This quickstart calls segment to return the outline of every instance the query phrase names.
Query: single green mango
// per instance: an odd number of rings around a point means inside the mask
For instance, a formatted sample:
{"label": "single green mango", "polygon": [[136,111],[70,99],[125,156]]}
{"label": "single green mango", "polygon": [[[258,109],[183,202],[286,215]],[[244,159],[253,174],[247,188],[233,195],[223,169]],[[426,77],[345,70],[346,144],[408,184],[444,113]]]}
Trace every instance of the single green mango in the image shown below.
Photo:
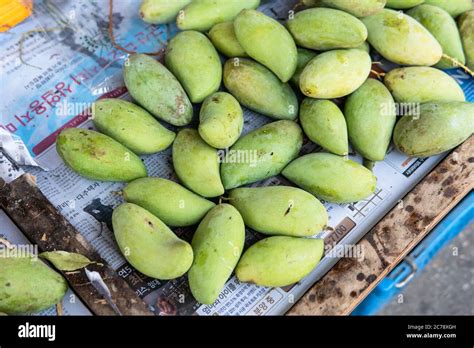
{"label": "single green mango", "polygon": [[411,65],[430,66],[439,62],[442,57],[443,51],[441,46],[433,35],[417,21],[408,15],[393,10],[385,9],[374,15],[366,17],[362,19],[368,30],[368,41],[383,57],[395,63],[403,65]]}
{"label": "single green mango", "polygon": [[386,0],[319,0],[319,6],[325,6],[335,8],[349,13],[357,17],[363,17],[374,14],[382,10],[386,4]]}
{"label": "single green mango", "polygon": [[261,286],[270,287],[281,287],[293,284],[301,280],[311,272],[319,262],[324,252],[324,243],[323,239],[302,238],[283,236],[273,236],[259,241],[251,246],[243,255],[236,268],[236,275],[239,281],[251,283]]}
{"label": "single green mango", "polygon": [[245,51],[240,44],[235,34],[234,25],[232,21],[228,21],[226,22],[220,23],[213,26],[208,35],[213,44],[219,52],[228,57],[249,57]]}
{"label": "single green mango", "polygon": [[402,103],[424,103],[433,101],[465,101],[464,93],[462,89],[454,78],[442,71],[431,67],[406,67],[391,70],[384,78],[384,82],[387,87],[397,102]]}
{"label": "single green mango", "polygon": [[112,216],[112,221],[114,233],[117,243],[123,255],[132,266],[140,272],[150,277],[165,280],[178,278],[188,271],[193,261],[193,251],[191,246],[185,241],[179,238],[158,218],[146,210],[137,205],[130,203],[123,203],[114,210]]}
{"label": "single green mango", "polygon": [[292,160],[298,156],[303,142],[303,137],[302,132],[298,124],[292,121],[283,120],[270,123],[247,134],[239,139],[230,149],[221,165],[221,176],[225,189],[230,189],[269,178],[280,173],[283,168]]}
{"label": "single green mango", "polygon": [[297,67],[295,72],[293,76],[290,80],[292,84],[298,88],[299,88],[300,76],[309,61],[314,58],[317,54],[316,52],[302,48],[297,48],[298,56],[297,63]]}
{"label": "single green mango", "polygon": [[197,0],[193,0],[192,3],[185,7],[183,11],[181,11],[177,18],[177,25],[180,30],[188,30],[207,31],[215,25],[227,21],[231,21],[244,9],[256,9],[260,4],[260,0]]}
{"label": "single green mango", "polygon": [[136,105],[127,101],[120,99],[110,99],[101,99],[95,103],[92,109],[92,117],[94,125],[98,130],[114,139],[133,151],[138,154],[152,154],[166,149],[171,145],[175,137],[175,133],[165,128],[151,115],[147,111]]}
{"label": "single green mango", "polygon": [[202,105],[200,112],[200,122],[198,130],[200,135],[205,142],[211,146],[216,148],[225,149],[234,144],[240,136],[243,128],[244,121],[242,108],[236,99],[230,94],[223,92],[217,92],[206,99]]}
{"label": "single green mango", "polygon": [[56,149],[59,155],[70,168],[80,175],[93,180],[108,181],[128,181],[147,176],[147,171],[145,166],[139,157],[130,150],[108,136],[95,131],[79,128],[70,128],[62,130],[57,138],[56,145]]}
{"label": "single green mango", "polygon": [[362,200],[368,197],[375,192],[376,186],[376,178],[372,172],[358,163],[336,155],[325,153],[313,153],[301,157],[293,161],[283,170],[282,175],[303,189],[328,202],[341,203],[350,203]]}
{"label": "single green mango", "polygon": [[166,224],[173,227],[180,227],[193,225],[199,222],[205,215],[215,204],[197,195],[180,185],[172,181],[161,178],[148,177],[133,181],[126,186],[123,191],[123,197],[128,202],[136,204],[149,211],[160,219]]}
{"label": "single green mango", "polygon": [[397,115],[394,101],[392,96],[389,91],[382,82],[369,78],[361,87],[348,97],[345,104],[345,117],[346,117],[349,139],[355,150],[365,158],[371,161],[381,161],[384,159],[390,143]]}
{"label": "single green mango", "polygon": [[60,302],[66,293],[68,286],[64,278],[36,257],[28,256],[19,257],[9,256],[10,257],[2,256],[0,259],[0,312],[11,315],[36,313],[46,309]]}
{"label": "single green mango", "polygon": [[416,6],[421,4],[425,2],[425,0],[387,0],[386,7],[399,10],[402,9],[408,9]]}
{"label": "single green mango", "polygon": [[191,291],[196,300],[204,304],[213,304],[216,300],[237,264],[243,250],[245,238],[245,226],[241,216],[235,208],[228,204],[219,204],[211,210],[209,212],[200,223],[195,233],[192,241],[192,245],[195,257],[193,264],[189,271],[188,276]]}
{"label": "single green mango", "polygon": [[461,15],[459,19],[459,28],[462,40],[464,50],[466,58],[466,63],[468,67],[472,70],[474,70],[474,11],[469,11]]}
{"label": "single green mango", "polygon": [[181,10],[193,0],[143,0],[139,12],[140,17],[146,22],[154,24],[164,24],[169,23],[174,21],[180,10]]}
{"label": "single green mango", "polygon": [[271,235],[283,235],[299,237],[312,236],[319,232],[327,225],[328,217],[325,207],[312,195],[298,188],[287,186],[271,186],[267,187],[247,188],[239,188],[235,189],[230,192],[229,201],[240,213],[246,225],[258,232]]}
{"label": "single green mango", "polygon": [[188,128],[180,130],[174,142],[172,155],[174,168],[177,175],[180,180],[185,186],[201,196],[208,197],[214,197],[222,195],[225,192],[221,182],[219,170],[219,158],[216,149],[210,146],[201,139],[197,130]]}
{"label": "single green mango", "polygon": [[171,124],[177,126],[187,125],[191,121],[193,114],[192,104],[181,85],[172,73],[156,60],[144,54],[135,54],[130,56],[124,66],[124,82],[131,96],[154,116]]}
{"label": "single green mango", "polygon": [[313,8],[296,13],[293,18],[287,21],[287,26],[290,32],[293,36],[297,45],[303,47],[316,50],[330,50],[340,48],[355,48],[364,42],[367,38],[367,30],[362,22],[355,17],[345,12],[339,10],[327,8]]}
{"label": "single green mango", "polygon": [[254,111],[275,119],[284,119],[295,120],[298,114],[298,100],[292,88],[286,83],[282,83],[272,72],[262,65],[252,60],[243,58],[235,58],[227,61],[224,66],[224,84],[228,91],[244,106]]}
{"label": "single green mango", "polygon": [[452,17],[456,17],[461,14],[472,9],[473,7],[472,0],[425,0],[425,3],[431,5],[439,7],[443,9],[449,13]]}
{"label": "single green mango", "polygon": [[351,49],[347,50],[335,50],[322,53],[311,60],[306,66],[300,76],[300,88],[304,95],[314,98],[329,99],[342,97],[347,95],[359,88],[369,75],[371,70],[371,59],[368,53],[359,49]]}
{"label": "single green mango", "polygon": [[466,102],[439,102],[422,104],[420,108],[420,114],[416,116],[403,116],[397,124],[395,128],[393,137],[395,145],[399,150],[409,156],[418,157],[426,157],[439,154],[449,150],[460,144],[468,138],[474,131],[474,104]]}

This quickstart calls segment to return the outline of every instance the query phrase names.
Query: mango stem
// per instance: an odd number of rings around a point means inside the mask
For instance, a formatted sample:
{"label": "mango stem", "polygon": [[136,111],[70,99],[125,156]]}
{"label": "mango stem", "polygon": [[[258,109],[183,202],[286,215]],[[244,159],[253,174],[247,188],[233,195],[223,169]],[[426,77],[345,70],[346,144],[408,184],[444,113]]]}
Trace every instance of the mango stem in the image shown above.
{"label": "mango stem", "polygon": [[471,70],[465,65],[460,62],[456,59],[448,55],[443,53],[442,57],[450,61],[453,65],[461,68],[467,73],[473,77],[474,77],[474,72]]}

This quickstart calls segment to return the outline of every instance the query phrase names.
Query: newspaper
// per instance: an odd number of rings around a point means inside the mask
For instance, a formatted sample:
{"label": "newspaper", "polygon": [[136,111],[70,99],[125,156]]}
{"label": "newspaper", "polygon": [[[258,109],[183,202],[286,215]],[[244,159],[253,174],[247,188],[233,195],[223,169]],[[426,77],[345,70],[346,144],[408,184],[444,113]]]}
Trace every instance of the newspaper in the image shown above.
{"label": "newspaper", "polygon": [[[325,255],[313,272],[300,282],[286,288],[267,288],[239,282],[233,275],[213,305],[202,305],[196,302],[190,292],[186,276],[170,281],[152,279],[137,272],[121,255],[114,239],[111,222],[112,210],[123,201],[120,194],[124,183],[96,182],[82,178],[69,169],[58,157],[54,144],[55,137],[60,129],[73,126],[92,128],[88,108],[90,103],[103,96],[130,99],[122,82],[121,67],[128,55],[113,46],[108,37],[108,0],[88,1],[35,1],[34,17],[0,37],[0,63],[2,88],[0,134],[10,133],[22,139],[24,146],[31,154],[31,158],[16,155],[18,148],[2,145],[4,154],[0,154],[0,175],[9,182],[26,171],[35,175],[40,189],[55,206],[96,249],[100,254],[154,311],[158,315],[278,315],[284,313],[350,249],[374,225],[442,159],[443,155],[423,159],[409,158],[393,149],[389,150],[385,161],[376,164],[374,171],[378,179],[377,191],[370,198],[353,204],[335,204],[323,202],[329,214],[329,228],[314,237],[324,238],[327,247]],[[114,1],[113,26],[116,41],[125,48],[142,52],[157,52],[177,30],[175,25],[152,26],[141,21],[138,16],[139,1]],[[171,149],[143,158],[150,176],[158,176],[177,181],[171,163]],[[276,18],[285,19],[296,1],[266,1],[259,9]],[[273,121],[248,110],[244,110],[244,133]],[[464,89],[469,100],[474,100],[474,80],[460,70],[452,70],[452,74]],[[3,213],[0,217],[0,235],[14,241],[24,242],[18,230],[8,228],[8,219]],[[279,175],[251,186],[291,184]],[[173,228],[178,236],[190,242],[195,228]],[[247,228],[246,235],[246,248],[263,236]],[[68,306],[70,314],[89,314],[83,305]],[[321,150],[306,139],[302,153]],[[66,108],[79,106],[74,112],[63,112]],[[350,154],[351,159],[361,162],[360,156]],[[19,157],[28,158],[28,162],[15,162]],[[29,33],[20,45],[19,41],[23,33]],[[44,32],[31,32],[43,27]],[[55,314],[53,309],[42,314]]]}

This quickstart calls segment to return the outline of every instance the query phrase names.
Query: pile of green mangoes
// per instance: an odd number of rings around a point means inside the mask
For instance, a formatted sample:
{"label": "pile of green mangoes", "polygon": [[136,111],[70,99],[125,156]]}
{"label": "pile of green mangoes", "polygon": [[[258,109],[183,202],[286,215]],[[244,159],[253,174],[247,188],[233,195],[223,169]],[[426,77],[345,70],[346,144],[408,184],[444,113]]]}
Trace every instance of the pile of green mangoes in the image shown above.
{"label": "pile of green mangoes", "polygon": [[[294,14],[283,24],[257,10],[260,0],[144,0],[139,13],[145,21],[156,24],[176,22],[180,32],[169,41],[162,63],[144,54],[132,54],[124,65],[124,82],[135,103],[114,99],[100,99],[93,107],[93,121],[97,131],[82,129],[65,129],[57,137],[57,152],[74,171],[93,180],[129,182],[123,190],[124,203],[115,209],[113,216],[114,235],[124,256],[141,273],[159,279],[172,279],[188,274],[191,291],[199,303],[212,304],[234,271],[239,281],[272,287],[285,286],[299,281],[313,270],[323,255],[323,240],[310,237],[323,230],[328,221],[327,212],[319,200],[338,203],[356,202],[374,194],[377,179],[369,168],[375,161],[383,161],[392,139],[397,149],[410,156],[430,156],[450,150],[468,138],[474,131],[474,105],[468,102],[456,81],[438,68],[474,67],[474,17],[471,0],[303,0],[304,9]],[[171,145],[173,166],[180,183],[157,177],[148,177],[146,168],[139,156],[163,151]],[[402,66],[387,73],[383,79],[369,77],[372,67],[371,48],[387,59]],[[242,106],[275,120],[242,136],[244,120]],[[297,186],[250,187],[254,183],[281,174]],[[250,246],[244,253],[245,226],[269,236]],[[403,115],[397,122],[396,103],[420,104],[418,115]],[[170,228],[197,225],[191,244],[179,238]],[[304,136],[325,150],[300,156]],[[228,154],[250,154],[245,161],[233,161],[229,156],[220,161],[219,149],[229,149]],[[349,143],[365,160],[366,166],[348,159]],[[193,114],[193,104],[200,104],[199,116]],[[188,127],[197,118],[197,127]],[[228,58],[222,65],[221,56]],[[218,203],[214,198],[224,196]]]}

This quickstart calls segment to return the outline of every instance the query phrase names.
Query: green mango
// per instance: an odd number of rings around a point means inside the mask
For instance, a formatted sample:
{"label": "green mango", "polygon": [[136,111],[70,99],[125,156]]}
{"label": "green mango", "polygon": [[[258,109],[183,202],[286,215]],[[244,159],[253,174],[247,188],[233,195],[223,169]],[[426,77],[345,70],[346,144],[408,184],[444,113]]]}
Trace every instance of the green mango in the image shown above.
{"label": "green mango", "polygon": [[292,121],[282,120],[267,124],[262,127],[252,131],[239,139],[230,149],[221,166],[221,176],[225,189],[230,189],[263,180],[276,175],[292,160],[297,157],[301,149],[303,141],[303,137],[302,132],[298,124]]}
{"label": "green mango", "polygon": [[248,55],[271,70],[284,83],[290,80],[295,72],[297,65],[297,49],[294,40],[286,28],[274,19],[256,10],[248,9],[241,12],[234,21],[234,26],[236,37],[243,48]]}
{"label": "green mango", "polygon": [[331,152],[343,156],[348,154],[348,138],[346,121],[343,114],[337,105],[328,100],[318,100],[310,98],[305,98],[302,103],[300,109],[300,122],[305,133],[310,140]]}
{"label": "green mango", "polygon": [[214,197],[222,195],[225,192],[221,182],[219,171],[219,158],[216,149],[208,145],[205,141],[201,139],[197,130],[187,128],[180,131],[174,141],[172,155],[174,168],[177,176],[185,186],[201,196],[208,197]]}
{"label": "green mango", "polygon": [[56,149],[59,155],[70,168],[80,175],[93,180],[108,181],[129,181],[147,176],[147,171],[145,166],[139,157],[130,150],[108,136],[95,131],[79,128],[68,128],[60,132],[57,138],[56,145]]}
{"label": "green mango", "polygon": [[426,157],[439,154],[449,150],[460,144],[468,138],[474,131],[474,104],[466,102],[439,102],[422,104],[420,108],[420,114],[415,116],[403,116],[395,127],[393,139],[397,149],[409,156],[418,157]]}
{"label": "green mango", "polygon": [[359,49],[365,51],[366,53],[370,53],[370,46],[366,40],[365,42],[360,45],[359,46],[354,48],[355,49]]}
{"label": "green mango", "polygon": [[[455,59],[462,64],[465,65],[465,58],[460,35],[455,21],[449,14],[441,8],[434,6],[422,4],[408,11],[407,14],[411,16],[421,23],[437,40],[440,44],[443,50],[443,53]],[[435,65],[438,69],[448,69],[458,67],[452,61],[445,58],[442,58],[440,62]]]}
{"label": "green mango", "polygon": [[94,125],[99,131],[111,137],[137,154],[152,154],[163,150],[169,147],[175,138],[176,134],[162,126],[158,121],[145,110],[134,104],[121,99],[110,99],[106,98],[95,102],[92,111],[92,117]]}
{"label": "green mango", "polygon": [[209,210],[213,208],[215,204],[197,195],[180,185],[172,181],[161,178],[149,177],[133,181],[126,186],[123,190],[123,197],[128,202],[136,204],[146,209],[156,216],[169,226],[176,227],[180,227],[193,225],[199,222]]}
{"label": "green mango", "polygon": [[222,65],[218,54],[211,42],[204,34],[196,31],[185,31],[178,34],[170,41],[167,47],[165,55],[165,63],[168,68],[178,79],[182,84],[193,103],[201,103],[204,99],[218,90],[222,79]]}
{"label": "green mango", "polygon": [[443,9],[449,13],[452,17],[456,17],[463,13],[472,9],[473,7],[472,0],[425,0],[425,3],[431,5],[439,7]]}
{"label": "green mango", "polygon": [[302,238],[283,236],[273,236],[259,241],[246,250],[239,262],[236,268],[236,275],[239,281],[251,283],[261,286],[270,287],[281,287],[293,284],[301,280],[311,272],[319,262],[324,252],[324,243],[323,239]]}
{"label": "green mango", "polygon": [[193,261],[193,250],[190,244],[179,238],[158,218],[148,211],[135,204],[129,203],[124,203],[114,209],[112,216],[112,223],[115,237],[118,245],[122,253],[129,263],[138,271],[152,278],[165,280],[178,278],[188,271]]}
{"label": "green mango", "polygon": [[312,195],[298,188],[287,186],[271,186],[267,187],[245,188],[238,188],[231,191],[229,197],[229,202],[239,211],[247,226],[261,233],[272,235],[283,235],[299,237],[312,236],[321,231],[327,225],[328,217],[325,207]]}
{"label": "green mango", "polygon": [[365,158],[371,161],[381,161],[384,159],[390,143],[397,115],[394,101],[392,96],[389,91],[382,82],[370,78],[356,91],[347,98],[345,105],[345,117],[346,117],[349,139],[355,150]]}
{"label": "green mango", "polygon": [[236,99],[231,95],[225,92],[217,92],[206,99],[202,105],[200,112],[200,121],[198,129],[200,135],[205,142],[211,146],[216,148],[225,149],[234,144],[240,136],[243,128],[244,121],[242,108]]}
{"label": "green mango", "polygon": [[245,226],[241,216],[235,208],[228,204],[219,204],[208,212],[197,228],[192,241],[192,245],[195,257],[188,274],[189,283],[191,291],[196,300],[204,304],[213,304],[216,300],[237,264],[243,250],[245,239]]}
{"label": "green mango", "polygon": [[327,153],[313,153],[301,157],[290,163],[282,172],[283,176],[300,187],[319,198],[329,202],[340,203],[350,203],[362,200],[368,197],[375,192],[376,186],[376,178],[372,172],[358,163],[348,159],[335,155]]}
{"label": "green mango", "polygon": [[468,67],[472,70],[474,70],[474,11],[469,11],[460,16],[459,21],[459,28],[462,40],[464,50],[466,58],[466,63]]}
{"label": "green mango", "polygon": [[402,103],[422,103],[440,101],[465,101],[464,93],[462,89],[454,78],[442,71],[431,67],[406,67],[394,69],[387,73],[384,78],[384,82],[387,87],[397,102]]}
{"label": "green mango", "polygon": [[387,0],[386,7],[399,10],[402,9],[408,9],[416,6],[421,4],[425,2],[425,0]]}
{"label": "green mango", "polygon": [[60,302],[66,293],[68,286],[64,278],[36,257],[28,256],[0,256],[0,312],[11,315],[36,313],[46,309]]}
{"label": "green mango", "polygon": [[234,57],[249,57],[245,51],[240,44],[235,34],[234,25],[232,21],[228,21],[226,22],[220,23],[213,26],[208,35],[211,41],[218,51],[229,58]]}
{"label": "green mango", "polygon": [[369,75],[371,71],[371,59],[369,54],[359,49],[351,49],[347,50],[336,50],[325,52],[312,59],[306,66],[300,77],[300,88],[304,95],[314,98],[329,99],[342,97],[347,95],[359,88]]}
{"label": "green mango", "polygon": [[433,35],[417,21],[411,17],[400,12],[392,10],[385,9],[374,15],[366,17],[362,19],[368,30],[368,41],[383,57],[395,63],[402,65],[411,65],[430,66],[439,62],[442,57],[443,52],[441,46]]}
{"label": "green mango", "polygon": [[298,55],[297,62],[297,67],[295,72],[290,81],[293,85],[299,88],[300,77],[302,72],[306,66],[309,61],[314,58],[317,54],[316,52],[302,48],[297,48]]}
{"label": "green mango", "polygon": [[140,17],[146,22],[153,24],[164,24],[169,23],[174,21],[180,10],[181,10],[193,0],[143,0],[139,10]]}
{"label": "green mango", "polygon": [[227,21],[231,21],[244,9],[256,9],[260,4],[260,0],[193,0],[192,3],[185,7],[183,11],[181,11],[177,18],[177,25],[180,30],[188,30],[207,31],[215,25]]}
{"label": "green mango", "polygon": [[154,59],[144,54],[135,54],[130,56],[124,66],[124,81],[130,95],[141,105],[157,118],[176,126],[182,126],[187,125],[191,121],[193,114],[192,104],[181,85],[172,73],[160,63]]}
{"label": "green mango", "polygon": [[306,48],[317,50],[330,50],[340,48],[355,48],[364,42],[367,38],[367,30],[362,22],[355,17],[343,11],[327,8],[313,8],[296,13],[293,18],[287,21],[287,26],[290,32],[293,36],[297,45]]}
{"label": "green mango", "polygon": [[298,100],[292,88],[287,84],[280,81],[272,72],[262,65],[252,60],[243,58],[229,59],[224,66],[224,84],[228,91],[244,106],[254,111],[275,119],[284,119],[295,120],[298,114]]}
{"label": "green mango", "polygon": [[335,8],[349,13],[357,17],[363,17],[374,14],[382,10],[386,4],[386,0],[319,0],[319,6],[325,6]]}

